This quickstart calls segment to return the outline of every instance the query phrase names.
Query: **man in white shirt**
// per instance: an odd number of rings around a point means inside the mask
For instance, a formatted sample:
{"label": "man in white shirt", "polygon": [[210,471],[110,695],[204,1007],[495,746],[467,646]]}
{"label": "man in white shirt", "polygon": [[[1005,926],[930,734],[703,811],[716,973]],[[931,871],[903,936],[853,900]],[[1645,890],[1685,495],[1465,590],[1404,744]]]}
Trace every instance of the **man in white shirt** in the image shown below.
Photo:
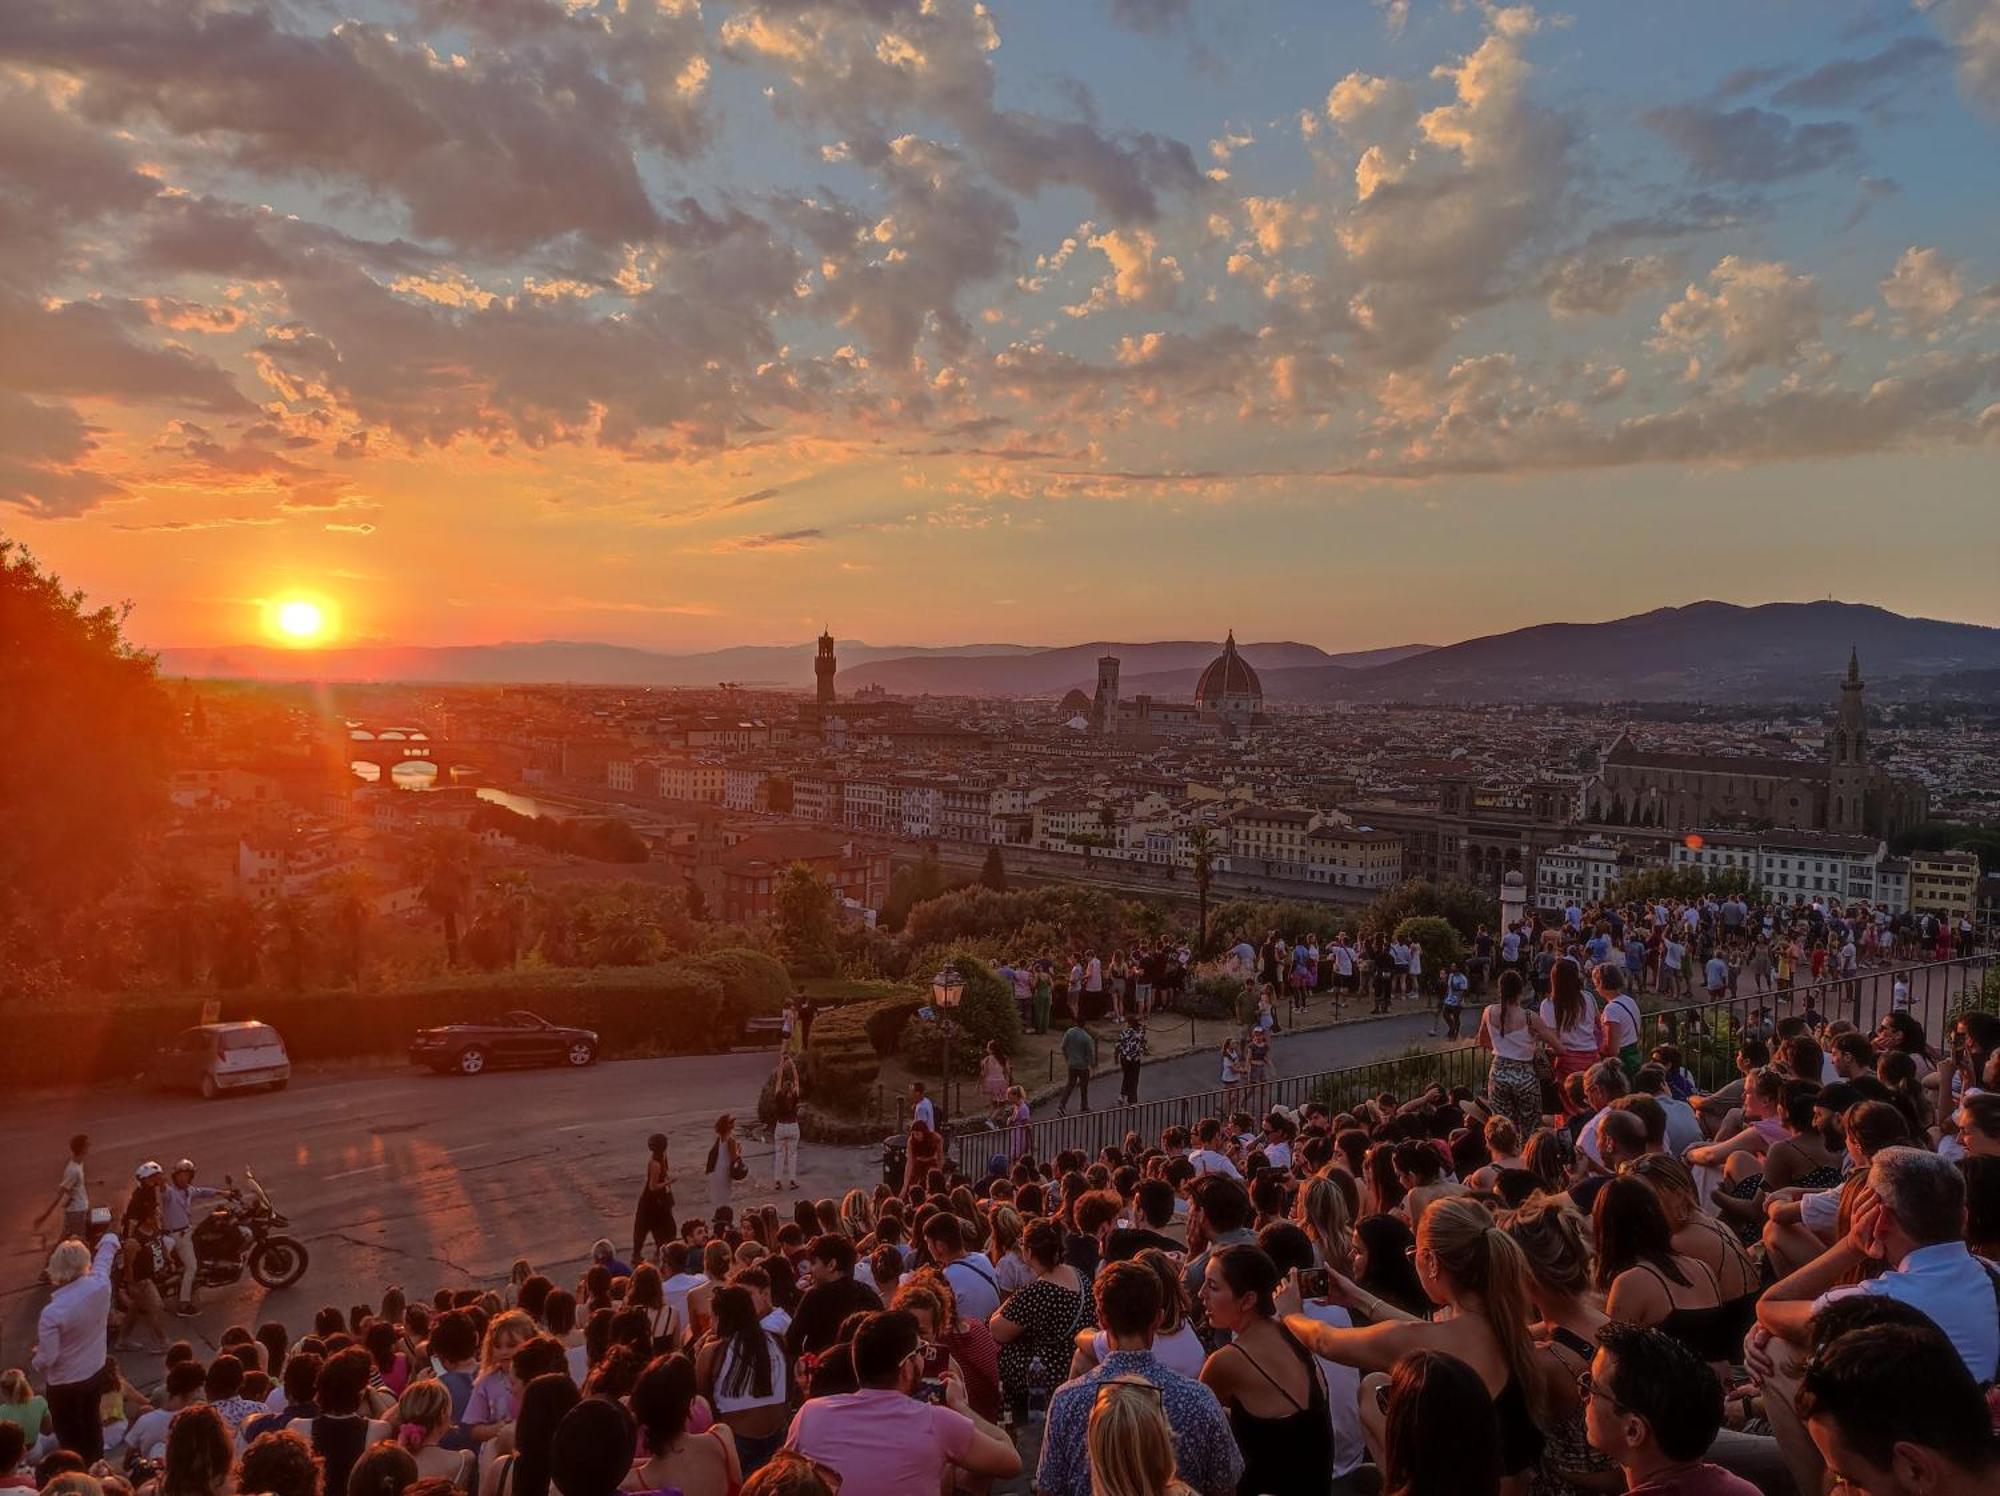
{"label": "man in white shirt", "polygon": [[[1794,1406],[1811,1318],[1828,1304],[1855,1294],[1887,1295],[1920,1310],[1944,1333],[1976,1382],[1990,1381],[2000,1363],[2000,1328],[1992,1277],[1964,1242],[1966,1199],[1965,1179],[1955,1165],[1926,1150],[1897,1146],[1879,1150],[1870,1164],[1868,1184],[1876,1198],[1857,1209],[1850,1232],[1823,1254],[1767,1289],[1757,1304],[1758,1327],[1745,1344],[1754,1372],[1762,1372],[1767,1415],[1800,1490],[1820,1490],[1823,1466]],[[1871,1259],[1885,1264],[1887,1271],[1861,1283],[1838,1287],[1841,1279]]]}
{"label": "man in white shirt", "polygon": [[911,1084],[912,1120],[922,1122],[934,1131],[936,1126],[934,1105],[926,1093],[926,1088],[924,1082],[918,1081]]}
{"label": "man in white shirt", "polygon": [[89,1147],[89,1136],[80,1133],[70,1139],[70,1155],[65,1164],[57,1190],[49,1205],[35,1218],[34,1225],[37,1230],[47,1218],[59,1208],[62,1213],[61,1239],[84,1239],[88,1226],[90,1207],[83,1163]]}
{"label": "man in white shirt", "polygon": [[93,1256],[80,1240],[66,1239],[50,1255],[46,1274],[54,1290],[40,1315],[30,1364],[44,1380],[51,1422],[59,1444],[92,1463],[103,1456],[103,1440],[98,1383],[107,1359],[107,1327],[112,1301],[111,1270],[120,1245],[116,1232],[106,1231]]}
{"label": "man in white shirt", "polygon": [[1705,985],[1711,998],[1719,1001],[1727,996],[1730,980],[1730,967],[1720,950],[1716,950],[1705,963],[1704,974]]}
{"label": "man in white shirt", "polygon": [[984,1322],[998,1309],[1001,1302],[995,1266],[983,1253],[966,1251],[960,1217],[948,1212],[938,1212],[925,1223],[923,1235],[933,1260],[939,1264],[956,1297],[962,1316]]}
{"label": "man in white shirt", "polygon": [[1196,1147],[1189,1152],[1188,1157],[1198,1177],[1210,1174],[1223,1174],[1238,1180],[1242,1178],[1240,1170],[1220,1149],[1221,1125],[1215,1118],[1204,1119],[1197,1129]]}

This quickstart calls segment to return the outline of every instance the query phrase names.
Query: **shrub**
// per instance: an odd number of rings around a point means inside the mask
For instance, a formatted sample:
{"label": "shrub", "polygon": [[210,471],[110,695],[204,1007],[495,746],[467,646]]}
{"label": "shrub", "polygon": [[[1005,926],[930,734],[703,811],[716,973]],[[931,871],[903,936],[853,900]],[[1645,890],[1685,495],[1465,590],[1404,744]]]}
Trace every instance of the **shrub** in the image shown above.
{"label": "shrub", "polygon": [[[696,957],[636,968],[518,970],[495,977],[474,976],[395,984],[372,990],[238,991],[224,997],[223,1019],[260,1018],[279,1029],[294,1062],[402,1055],[415,1029],[485,1019],[513,1009],[526,1009],[554,1022],[597,1030],[606,1056],[712,1052],[727,1048],[739,1035],[741,1016],[769,998],[771,988],[760,957],[753,962],[735,958],[705,967]],[[180,1029],[199,1023],[206,992],[134,994],[9,1003],[1,1017],[11,1042],[0,1049],[0,1082],[96,1081],[131,1077],[146,1068],[160,1044]]]}
{"label": "shrub", "polygon": [[897,1052],[902,1037],[912,1019],[923,1005],[921,1000],[914,998],[897,998],[873,1005],[864,1020],[864,1029],[877,1056],[886,1057]]}
{"label": "shrub", "polygon": [[1233,1019],[1238,1022],[1248,1022],[1256,1007],[1256,994],[1251,984],[1243,979],[1220,973],[1214,973],[1196,977],[1179,1011],[1194,1017],[1210,1019]]}
{"label": "shrub", "polygon": [[737,947],[720,949],[677,959],[667,964],[712,975],[722,984],[726,1010],[738,1020],[778,1015],[795,989],[782,963],[760,951]]}
{"label": "shrub", "polygon": [[1446,919],[1464,940],[1473,940],[1481,923],[1490,929],[1498,925],[1498,900],[1464,883],[1448,880],[1440,884],[1412,879],[1378,898],[1361,913],[1360,927],[1363,937],[1391,933],[1409,917],[1434,916]]}
{"label": "shrub", "polygon": [[[966,984],[955,1020],[952,1047],[955,1069],[962,1073],[975,1073],[987,1042],[998,1040],[1003,1053],[1012,1056],[1020,1050],[1021,1030],[1011,987],[1001,981],[988,964],[962,952],[952,957]],[[919,1019],[909,1022],[901,1035],[900,1050],[905,1063],[918,1074],[936,1074],[942,1062],[943,1038],[940,1022]],[[1013,897],[981,889],[988,897]]]}
{"label": "shrub", "polygon": [[1466,948],[1452,924],[1442,917],[1419,916],[1404,919],[1396,927],[1394,933],[1396,939],[1416,945],[1422,951],[1424,980],[1427,987],[1439,987],[1447,966],[1464,960]]}

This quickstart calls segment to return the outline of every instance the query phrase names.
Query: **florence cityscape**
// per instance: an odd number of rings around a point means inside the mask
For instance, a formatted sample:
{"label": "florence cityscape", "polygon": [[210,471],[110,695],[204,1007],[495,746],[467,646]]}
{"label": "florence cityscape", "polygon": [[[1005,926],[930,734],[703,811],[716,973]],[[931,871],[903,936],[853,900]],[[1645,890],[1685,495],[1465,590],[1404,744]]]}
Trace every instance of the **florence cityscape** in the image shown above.
{"label": "florence cityscape", "polygon": [[14,732],[0,783],[0,1014],[18,1139],[0,1221],[0,1488],[53,1496],[984,1496],[1698,1496],[1975,1493],[2000,1474],[2000,506],[1993,501],[2000,420],[2000,4],[1987,0],[1546,7],[1468,0],[14,0],[0,7],[0,697]]}

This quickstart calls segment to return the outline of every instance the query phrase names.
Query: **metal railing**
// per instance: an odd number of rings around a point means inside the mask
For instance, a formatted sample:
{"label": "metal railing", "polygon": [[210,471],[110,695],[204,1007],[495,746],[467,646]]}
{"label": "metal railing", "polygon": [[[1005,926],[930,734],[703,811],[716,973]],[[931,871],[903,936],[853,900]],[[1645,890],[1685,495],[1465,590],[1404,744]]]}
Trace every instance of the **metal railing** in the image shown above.
{"label": "metal railing", "polygon": [[[1146,1146],[1156,1144],[1164,1128],[1242,1112],[1258,1118],[1274,1106],[1294,1108],[1314,1100],[1337,1112],[1385,1092],[1405,1100],[1431,1084],[1484,1088],[1490,1055],[1474,1043],[1418,1050],[1366,1063],[1076,1113],[1032,1120],[1022,1127],[986,1127],[960,1113],[949,1146],[956,1167],[977,1179],[994,1157],[1051,1159],[1065,1149],[1090,1155],[1135,1133]],[[1708,1087],[1733,1079],[1736,1039],[1786,1017],[1815,1013],[1823,1020],[1846,1019],[1867,1034],[1893,1009],[1902,1005],[1916,1018],[1933,1050],[1945,1047],[1947,1026],[1968,995],[1976,994],[2000,958],[1990,952],[1949,961],[1864,970],[1856,976],[1761,990],[1739,979],[1737,994],[1720,1000],[1659,1005],[1659,994],[1647,994],[1641,1047],[1675,1041],[1694,1079]],[[1093,1086],[1116,1089],[1116,1073],[1092,1077]],[[1907,1002],[1898,1003],[1897,982],[1907,986]],[[1476,1013],[1467,1011],[1468,1031],[1477,1025]]]}

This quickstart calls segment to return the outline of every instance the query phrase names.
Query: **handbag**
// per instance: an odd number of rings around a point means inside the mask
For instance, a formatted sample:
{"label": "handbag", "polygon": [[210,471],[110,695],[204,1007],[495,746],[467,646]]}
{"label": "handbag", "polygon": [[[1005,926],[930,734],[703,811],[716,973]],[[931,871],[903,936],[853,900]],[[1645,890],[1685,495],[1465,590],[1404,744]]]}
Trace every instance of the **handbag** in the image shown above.
{"label": "handbag", "polygon": [[739,1154],[732,1160],[729,1171],[729,1176],[732,1181],[740,1182],[748,1178],[750,1172],[747,1163]]}

